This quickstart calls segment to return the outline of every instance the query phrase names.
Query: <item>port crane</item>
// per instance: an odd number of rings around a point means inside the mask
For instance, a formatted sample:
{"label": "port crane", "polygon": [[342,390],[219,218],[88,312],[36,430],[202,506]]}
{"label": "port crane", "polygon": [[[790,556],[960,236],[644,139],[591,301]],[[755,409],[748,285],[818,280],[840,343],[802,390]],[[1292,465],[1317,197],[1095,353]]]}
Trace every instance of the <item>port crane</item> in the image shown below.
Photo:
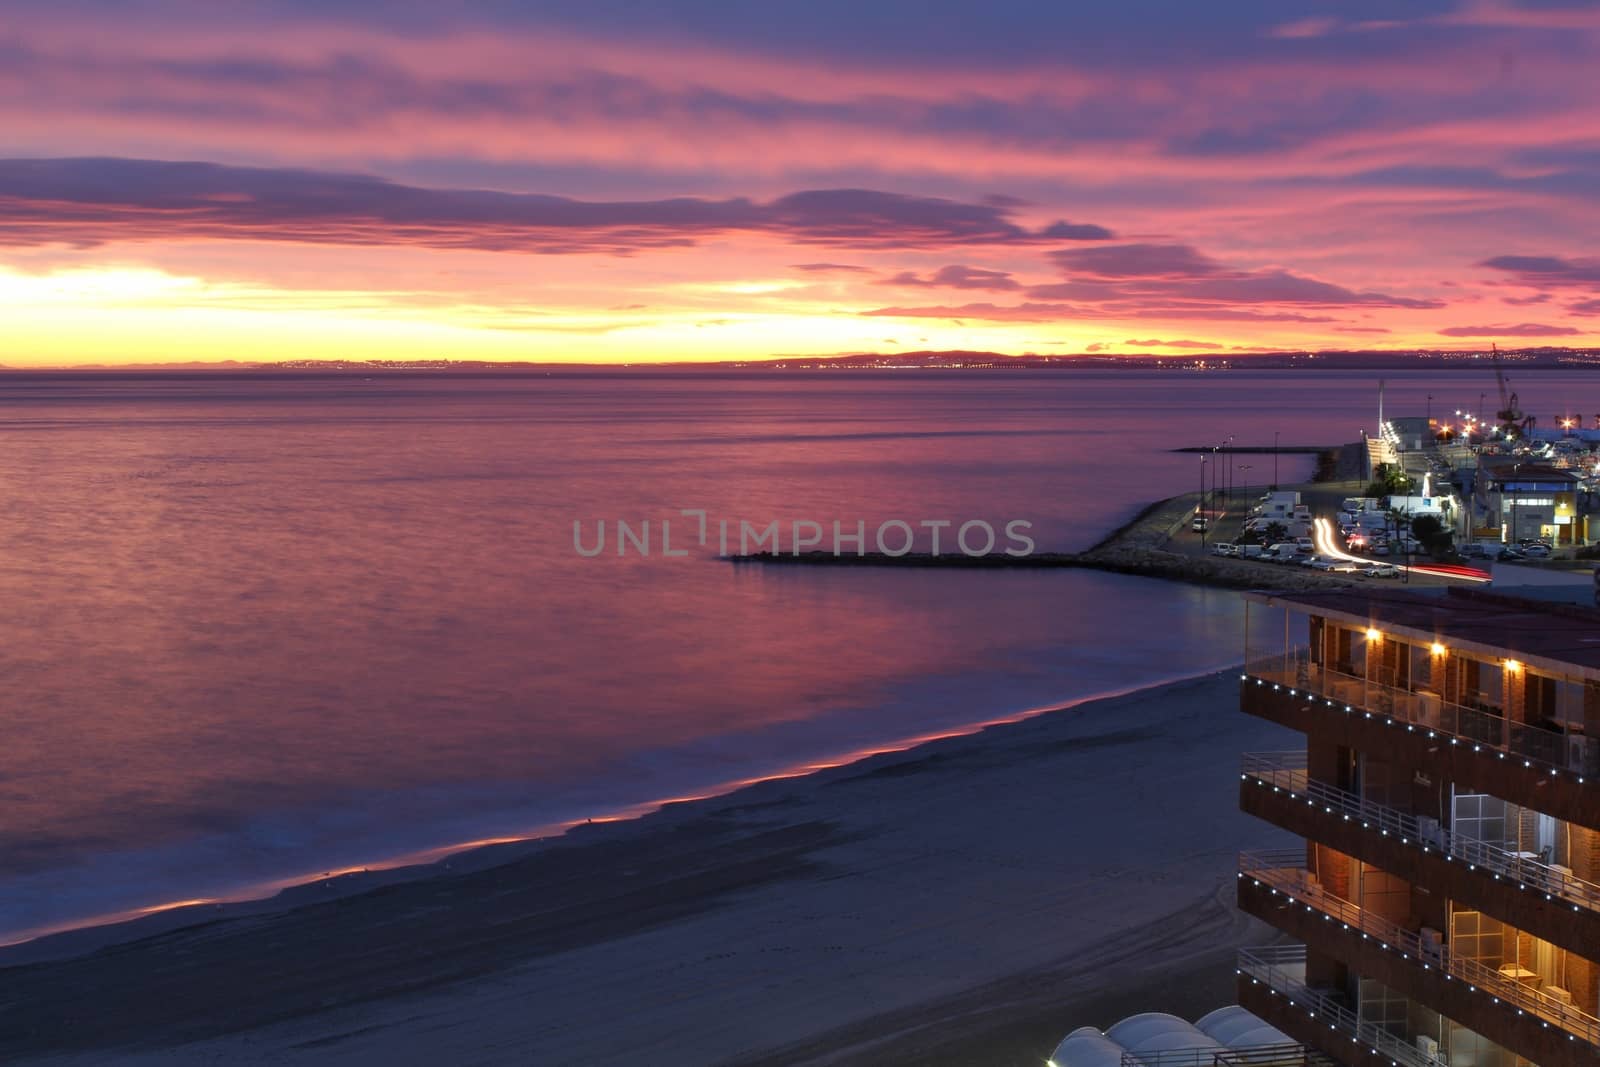
{"label": "port crane", "polygon": [[1492,342],[1492,359],[1496,376],[1500,402],[1500,409],[1496,412],[1501,431],[1508,440],[1520,437],[1525,437],[1536,427],[1536,417],[1520,410],[1519,398],[1517,392],[1508,392],[1508,386],[1497,344]]}

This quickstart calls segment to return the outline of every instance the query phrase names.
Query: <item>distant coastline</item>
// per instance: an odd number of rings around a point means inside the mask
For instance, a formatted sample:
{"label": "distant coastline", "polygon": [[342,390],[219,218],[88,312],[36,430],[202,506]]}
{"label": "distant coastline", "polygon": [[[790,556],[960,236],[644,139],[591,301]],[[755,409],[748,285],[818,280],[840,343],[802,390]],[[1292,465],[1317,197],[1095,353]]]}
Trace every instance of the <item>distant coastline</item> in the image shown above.
{"label": "distant coastline", "polygon": [[[1403,350],[1360,350],[1219,352],[1195,355],[1167,355],[1131,352],[1052,354],[1027,352],[1011,354],[988,351],[934,351],[795,354],[710,362],[614,362],[602,363],[435,360],[327,360],[241,361],[17,366],[0,363],[0,376],[10,375],[178,373],[288,375],[460,374],[477,375],[809,373],[904,373],[909,371],[976,372],[1125,370],[1193,373],[1262,370],[1484,370],[1492,360],[1488,349],[1407,349]],[[1539,346],[1500,350],[1500,359],[1522,370],[1600,368],[1600,348]]]}

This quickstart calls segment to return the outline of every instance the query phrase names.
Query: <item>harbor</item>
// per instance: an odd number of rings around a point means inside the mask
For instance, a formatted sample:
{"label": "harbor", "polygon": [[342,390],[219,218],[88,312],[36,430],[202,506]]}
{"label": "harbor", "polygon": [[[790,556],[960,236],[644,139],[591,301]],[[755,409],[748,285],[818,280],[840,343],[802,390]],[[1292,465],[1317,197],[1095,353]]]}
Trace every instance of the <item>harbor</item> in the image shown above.
{"label": "harbor", "polygon": [[[1273,441],[1271,445],[1180,445],[1170,451],[1200,457],[1198,489],[1152,502],[1087,550],[1007,554],[906,552],[768,551],[727,555],[734,564],[1002,569],[1086,568],[1228,588],[1316,589],[1390,579],[1426,587],[1490,583],[1494,563],[1533,564],[1545,570],[1589,573],[1600,554],[1600,417],[1586,430],[1581,415],[1559,414],[1540,428],[1538,417],[1525,412],[1500,376],[1501,406],[1492,422],[1461,408],[1434,414],[1431,392],[1423,415],[1384,416],[1384,382],[1376,382],[1378,420],[1374,431],[1351,443],[1333,446]],[[1312,481],[1280,486],[1277,479],[1279,456],[1316,456]],[[1270,488],[1235,481],[1256,466],[1234,462],[1238,456],[1272,457]]]}

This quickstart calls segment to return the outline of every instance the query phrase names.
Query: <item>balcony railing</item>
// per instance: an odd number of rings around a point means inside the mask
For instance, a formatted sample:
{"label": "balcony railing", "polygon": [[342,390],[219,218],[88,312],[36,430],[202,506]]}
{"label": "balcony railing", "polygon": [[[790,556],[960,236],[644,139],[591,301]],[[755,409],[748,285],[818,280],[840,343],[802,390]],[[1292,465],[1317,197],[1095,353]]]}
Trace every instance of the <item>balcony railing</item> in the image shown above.
{"label": "balcony railing", "polygon": [[1397,953],[1421,967],[1436,968],[1449,977],[1466,982],[1470,988],[1560,1028],[1571,1036],[1600,1047],[1600,1020],[1555,997],[1525,984],[1478,960],[1453,956],[1446,944],[1423,941],[1420,935],[1325,890],[1305,871],[1302,851],[1243,853],[1240,857],[1240,874],[1283,895],[1291,905],[1297,903],[1359,932],[1365,940],[1376,940],[1381,949]]}
{"label": "balcony railing", "polygon": [[1600,774],[1600,740],[1508,719],[1487,703],[1462,704],[1443,700],[1440,695],[1424,690],[1409,690],[1357,675],[1347,674],[1310,660],[1308,650],[1300,647],[1285,654],[1252,661],[1245,666],[1245,675],[1263,684],[1316,695],[1341,710],[1378,712],[1395,720],[1452,736],[1475,746],[1486,746],[1537,764],[1586,776]]}
{"label": "balcony railing", "polygon": [[1546,894],[1546,899],[1560,899],[1574,906],[1600,912],[1600,886],[1576,877],[1568,871],[1490,843],[1442,827],[1432,820],[1425,821],[1309,778],[1304,751],[1246,754],[1242,760],[1241,779],[1252,780],[1337,816],[1411,847],[1436,850],[1444,855]]}
{"label": "balcony railing", "polygon": [[1304,982],[1306,948],[1302,945],[1240,949],[1237,956],[1237,973],[1276,992],[1318,1024],[1329,1028],[1347,1041],[1354,1053],[1358,1047],[1386,1056],[1393,1062],[1412,1067],[1438,1067],[1437,1061],[1425,1055],[1413,1044],[1370,1021],[1361,1019],[1330,992],[1309,987]]}
{"label": "balcony railing", "polygon": [[1123,1051],[1119,1067],[1338,1067],[1335,1060],[1321,1052],[1298,1043],[1232,1048],[1203,1048],[1169,1049],[1139,1053]]}

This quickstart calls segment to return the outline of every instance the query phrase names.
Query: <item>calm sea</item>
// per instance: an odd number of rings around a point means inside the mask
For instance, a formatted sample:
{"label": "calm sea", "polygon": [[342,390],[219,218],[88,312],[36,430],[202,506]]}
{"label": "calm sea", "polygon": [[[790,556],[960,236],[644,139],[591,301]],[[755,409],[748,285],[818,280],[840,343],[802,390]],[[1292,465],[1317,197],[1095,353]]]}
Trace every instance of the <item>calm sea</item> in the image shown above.
{"label": "calm sea", "polygon": [[[1377,382],[1368,375],[1301,372],[1051,374],[304,378],[0,377],[0,937],[169,900],[210,897],[461,841],[509,835],[709,789],[1040,706],[1221,666],[1241,655],[1241,609],[1234,593],[1093,573],[733,568],[692,545],[688,557],[579,556],[572,523],[674,519],[675,541],[695,525],[679,509],[758,524],[947,520],[1030,521],[1040,549],[1084,548],[1150,500],[1199,486],[1199,458],[1168,451],[1181,444],[1343,443],[1376,424]],[[1487,375],[1388,374],[1391,414],[1476,406]],[[1523,405],[1550,415],[1600,378],[1524,373]],[[1230,474],[1242,488],[1271,481],[1272,456],[1237,456]],[[1282,456],[1281,480],[1305,477],[1308,459]]]}

